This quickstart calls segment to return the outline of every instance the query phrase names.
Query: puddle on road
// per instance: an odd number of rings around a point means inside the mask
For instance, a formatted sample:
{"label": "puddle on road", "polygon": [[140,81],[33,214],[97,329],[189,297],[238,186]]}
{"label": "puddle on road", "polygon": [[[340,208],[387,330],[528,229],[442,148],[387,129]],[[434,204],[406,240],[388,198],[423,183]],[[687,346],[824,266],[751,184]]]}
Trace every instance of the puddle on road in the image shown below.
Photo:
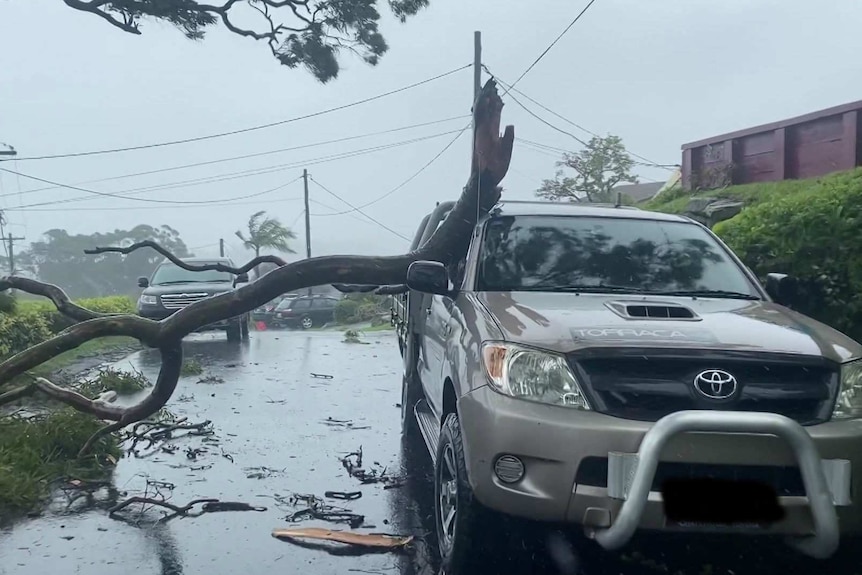
{"label": "puddle on road", "polygon": [[[247,345],[230,344],[217,335],[194,336],[185,343],[186,355],[202,363],[204,373],[182,378],[168,409],[191,424],[211,419],[213,435],[196,435],[170,441],[168,450],[154,449],[146,457],[121,459],[115,474],[116,494],[96,493],[93,508],[82,498],[66,511],[67,500],[60,497],[43,517],[23,521],[0,533],[0,575],[70,574],[120,575],[133,566],[137,575],[170,575],[212,573],[266,573],[434,575],[435,571],[430,459],[422,450],[402,452],[399,429],[400,359],[392,334],[375,335],[367,346],[343,344],[339,333],[255,332]],[[622,554],[605,553],[579,538],[573,548],[558,539],[541,540],[530,549],[512,548],[512,556],[490,561],[488,573],[558,573],[658,575],[741,575],[749,573],[855,573],[856,562],[813,563],[801,559],[782,546],[710,537],[693,542],[641,537]],[[415,536],[410,552],[359,554],[352,548],[331,555],[312,543],[296,544],[277,540],[270,535],[274,528],[307,527],[347,528],[343,525],[312,519],[289,524],[286,518],[303,508],[288,502],[293,493],[322,496],[327,492],[362,492],[361,498],[348,500],[325,499],[325,503],[365,517],[361,531]],[[131,495],[152,494],[160,483],[174,484],[173,490],[162,487],[171,503],[182,506],[194,499],[211,498],[267,507],[266,511],[227,511],[154,523],[160,512],[152,509],[142,520],[133,505],[123,515],[139,521],[128,523],[109,518],[105,509]],[[385,489],[386,483],[363,484],[349,474],[339,459],[361,447],[369,468],[385,468],[392,476],[404,475],[406,461],[413,474],[399,488]],[[135,368],[154,379],[159,366],[158,352],[146,349],[114,365]],[[551,556],[571,569],[560,571]]]}

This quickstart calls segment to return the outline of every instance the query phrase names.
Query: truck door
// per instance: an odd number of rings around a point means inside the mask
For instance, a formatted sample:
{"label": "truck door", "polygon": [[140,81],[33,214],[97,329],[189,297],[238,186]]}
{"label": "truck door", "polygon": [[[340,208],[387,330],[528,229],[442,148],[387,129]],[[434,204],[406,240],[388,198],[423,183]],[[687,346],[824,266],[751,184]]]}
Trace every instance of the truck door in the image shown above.
{"label": "truck door", "polygon": [[433,295],[427,297],[427,303],[424,313],[426,317],[424,336],[424,347],[425,359],[421,376],[428,401],[438,418],[442,411],[443,380],[442,382],[443,363],[445,355],[446,340],[450,314],[445,302],[446,296]]}

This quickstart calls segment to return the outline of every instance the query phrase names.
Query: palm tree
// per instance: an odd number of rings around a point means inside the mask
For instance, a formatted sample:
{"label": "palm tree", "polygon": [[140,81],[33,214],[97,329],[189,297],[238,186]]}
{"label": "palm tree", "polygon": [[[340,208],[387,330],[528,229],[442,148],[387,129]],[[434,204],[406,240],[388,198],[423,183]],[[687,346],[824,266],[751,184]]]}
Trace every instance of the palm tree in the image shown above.
{"label": "palm tree", "polygon": [[296,253],[289,245],[288,241],[296,238],[296,234],[284,225],[276,218],[266,217],[266,211],[259,211],[250,217],[247,224],[247,236],[241,231],[235,231],[236,235],[243,243],[246,248],[254,251],[256,257],[260,256],[261,248],[271,248],[284,253]]}

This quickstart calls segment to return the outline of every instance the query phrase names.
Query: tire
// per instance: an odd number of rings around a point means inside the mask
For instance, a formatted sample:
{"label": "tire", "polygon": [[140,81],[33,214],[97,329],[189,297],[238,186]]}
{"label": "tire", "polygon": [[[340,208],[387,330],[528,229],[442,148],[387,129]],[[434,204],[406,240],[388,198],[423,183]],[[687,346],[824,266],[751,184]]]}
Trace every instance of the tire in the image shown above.
{"label": "tire", "polygon": [[416,405],[424,396],[421,385],[416,378],[405,374],[402,379],[401,418],[401,433],[403,438],[408,441],[412,441],[421,437],[414,409]]}
{"label": "tire", "polygon": [[[476,500],[468,480],[459,419],[455,412],[445,417],[441,430],[434,473],[434,514],[442,571],[448,575],[463,575],[482,572],[482,565],[498,558],[498,552],[507,553],[502,547],[508,539],[500,536],[500,520]],[[450,511],[454,501],[454,512]]]}
{"label": "tire", "polygon": [[241,340],[241,325],[237,322],[233,322],[235,323],[230,323],[226,329],[226,334],[228,342],[235,342]]}
{"label": "tire", "polygon": [[314,322],[312,317],[308,316],[303,316],[300,321],[300,327],[304,330],[310,329],[314,326]]}
{"label": "tire", "polygon": [[247,315],[242,317],[240,323],[240,337],[242,341],[249,341],[250,335],[250,328],[249,323],[250,319]]}

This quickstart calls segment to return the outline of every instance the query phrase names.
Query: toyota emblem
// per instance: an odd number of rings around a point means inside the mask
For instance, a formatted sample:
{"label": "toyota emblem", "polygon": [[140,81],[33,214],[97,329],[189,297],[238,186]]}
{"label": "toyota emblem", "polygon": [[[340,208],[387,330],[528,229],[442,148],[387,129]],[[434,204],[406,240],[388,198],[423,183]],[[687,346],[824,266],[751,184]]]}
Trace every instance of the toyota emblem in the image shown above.
{"label": "toyota emblem", "polygon": [[731,398],[736,392],[738,387],[738,383],[735,377],[731,374],[725,371],[716,369],[712,369],[699,372],[694,379],[694,387],[702,396],[715,400],[723,400]]}

